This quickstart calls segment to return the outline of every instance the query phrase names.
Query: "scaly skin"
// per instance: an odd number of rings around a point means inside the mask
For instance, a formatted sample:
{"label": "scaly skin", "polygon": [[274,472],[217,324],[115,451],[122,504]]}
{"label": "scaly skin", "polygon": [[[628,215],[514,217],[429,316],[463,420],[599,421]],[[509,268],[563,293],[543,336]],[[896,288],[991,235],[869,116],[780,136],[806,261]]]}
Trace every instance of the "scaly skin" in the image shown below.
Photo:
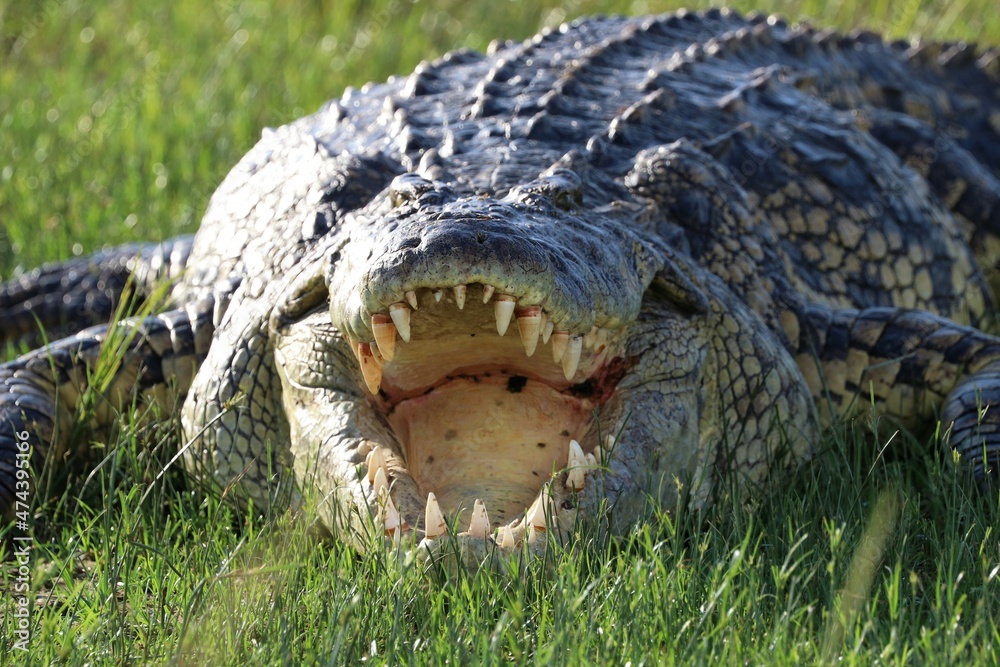
{"label": "scaly skin", "polygon": [[[140,334],[107,391],[113,403],[137,386],[150,401],[182,395],[186,464],[256,507],[306,502],[346,541],[374,527],[391,540],[423,538],[427,553],[441,551],[444,531],[456,532],[460,560],[475,565],[493,546],[535,545],[543,530],[568,534],[581,516],[628,530],[651,498],[669,507],[767,483],[769,477],[808,458],[824,424],[870,406],[909,429],[927,429],[939,413],[954,428],[950,441],[981,480],[991,476],[1000,448],[997,411],[981,411],[1000,396],[1000,341],[976,328],[992,315],[994,296],[987,280],[1000,250],[1000,91],[997,52],[977,53],[962,45],[887,44],[867,33],[845,36],[722,11],[642,19],[596,18],[547,32],[522,44],[496,44],[487,55],[459,51],[420,66],[413,75],[350,92],[312,116],[266,134],[215,193],[199,234],[178,253],[148,252],[128,263],[122,251],[108,253],[112,274],[177,275],[170,314],[124,326]],[[97,328],[0,367],[0,510],[13,508],[15,452],[26,430],[40,457],[76,402],[106,330]],[[0,290],[0,308],[24,320],[24,310],[61,269],[52,267]],[[114,300],[116,288],[93,280],[40,318],[47,325],[64,320],[80,298]]]}

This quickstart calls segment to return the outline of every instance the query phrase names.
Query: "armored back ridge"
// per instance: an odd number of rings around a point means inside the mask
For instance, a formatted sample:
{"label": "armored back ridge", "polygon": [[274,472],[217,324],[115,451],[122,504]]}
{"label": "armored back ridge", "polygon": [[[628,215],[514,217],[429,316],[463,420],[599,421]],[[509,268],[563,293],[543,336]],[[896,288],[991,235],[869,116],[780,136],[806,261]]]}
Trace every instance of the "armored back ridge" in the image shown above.
{"label": "armored back ridge", "polygon": [[[846,35],[715,10],[644,18],[591,18],[546,31],[523,43],[495,43],[487,54],[458,50],[403,77],[349,91],[316,113],[265,134],[216,191],[197,236],[156,247],[109,249],[83,265],[46,267],[0,289],[0,313],[7,337],[24,336],[36,314],[47,326],[73,325],[81,302],[108,315],[127,277],[148,288],[166,276],[176,277],[168,313],[118,324],[135,335],[105,393],[110,403],[181,400],[186,466],[258,508],[312,502],[329,529],[349,542],[375,524],[389,542],[421,540],[425,553],[439,553],[447,531],[470,566],[495,547],[542,549],[544,532],[570,533],[580,516],[603,520],[610,504],[612,528],[627,531],[651,499],[667,507],[710,502],[723,475],[734,475],[744,492],[810,457],[823,425],[865,406],[912,430],[928,428],[939,416],[951,430],[950,445],[981,480],[991,477],[998,454],[997,411],[982,410],[1000,396],[1000,341],[978,329],[994,314],[993,270],[1000,246],[1000,58],[965,45],[890,44],[869,33]],[[38,467],[83,390],[108,330],[99,325],[0,366],[0,508],[13,512],[18,488],[11,472],[20,434],[30,432]]]}

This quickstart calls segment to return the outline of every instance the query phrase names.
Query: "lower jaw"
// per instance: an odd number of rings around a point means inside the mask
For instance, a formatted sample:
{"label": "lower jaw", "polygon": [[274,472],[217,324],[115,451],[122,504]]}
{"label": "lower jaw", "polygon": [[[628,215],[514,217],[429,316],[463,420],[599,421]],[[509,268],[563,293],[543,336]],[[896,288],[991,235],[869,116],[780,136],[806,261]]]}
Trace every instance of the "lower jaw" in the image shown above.
{"label": "lower jaw", "polygon": [[[596,476],[609,464],[613,440],[608,437],[617,409],[600,401],[574,396],[572,391],[559,391],[542,381],[501,373],[454,378],[423,395],[398,402],[385,417],[393,434],[380,442],[366,441],[358,451],[366,458],[367,496],[376,521],[391,542],[409,544],[425,541],[429,548],[446,534],[466,544],[472,557],[485,545],[507,548],[535,545],[541,534],[573,530],[579,503],[596,491]],[[430,505],[443,516],[442,531],[433,528]],[[488,512],[488,522],[475,521],[476,508]]]}

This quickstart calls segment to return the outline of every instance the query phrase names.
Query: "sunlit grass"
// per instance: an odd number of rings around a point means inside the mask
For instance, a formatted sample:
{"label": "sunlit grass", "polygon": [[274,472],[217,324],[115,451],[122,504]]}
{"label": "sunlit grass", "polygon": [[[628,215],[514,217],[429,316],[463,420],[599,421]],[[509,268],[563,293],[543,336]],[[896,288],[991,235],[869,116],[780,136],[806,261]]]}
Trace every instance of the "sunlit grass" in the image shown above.
{"label": "sunlit grass", "polygon": [[[937,445],[894,440],[906,454],[879,458],[881,446],[861,419],[828,437],[818,459],[775,492],[744,504],[724,498],[703,515],[665,516],[653,509],[633,534],[614,541],[596,531],[560,548],[560,558],[504,572],[455,573],[447,581],[401,564],[377,549],[363,558],[342,545],[317,541],[308,517],[251,521],[172,468],[163,476],[178,434],[130,413],[109,437],[93,436],[98,472],[75,471],[55,486],[37,526],[32,578],[36,602],[30,654],[8,651],[13,598],[0,595],[0,664],[116,664],[176,662],[186,664],[445,664],[807,664],[832,659],[848,664],[992,664],[998,636],[996,507],[933,455]],[[658,3],[536,2],[313,2],[297,6],[259,2],[89,3],[0,1],[0,274],[119,242],[165,238],[194,229],[214,187],[267,126],[279,125],[314,109],[349,86],[384,78],[460,45],[483,49],[493,37],[524,38],[542,26],[596,11],[638,13],[671,9]],[[990,2],[876,2],[768,2],[757,7],[848,29],[859,24],[900,38],[916,34],[1000,43],[1000,14]]]}

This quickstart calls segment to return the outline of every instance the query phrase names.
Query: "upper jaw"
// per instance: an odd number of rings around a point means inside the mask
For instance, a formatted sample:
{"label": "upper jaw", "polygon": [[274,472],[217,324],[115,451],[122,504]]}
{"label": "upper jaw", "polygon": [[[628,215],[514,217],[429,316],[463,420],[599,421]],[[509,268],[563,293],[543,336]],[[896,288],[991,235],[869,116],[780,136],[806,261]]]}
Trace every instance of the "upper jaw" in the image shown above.
{"label": "upper jaw", "polygon": [[458,303],[463,297],[457,292],[475,285],[488,292],[499,310],[506,301],[508,312],[497,321],[526,313],[523,309],[540,307],[554,330],[584,337],[595,328],[617,329],[634,320],[642,304],[642,295],[665,260],[657,243],[644,238],[635,210],[623,204],[590,211],[566,203],[566,169],[513,190],[503,197],[458,197],[448,187],[409,174],[396,180],[390,190],[345,223],[346,242],[330,269],[331,313],[334,324],[349,337],[360,342],[376,340],[372,316],[391,315],[394,304],[406,304],[415,309],[422,290],[430,290],[439,299],[448,293]]}

